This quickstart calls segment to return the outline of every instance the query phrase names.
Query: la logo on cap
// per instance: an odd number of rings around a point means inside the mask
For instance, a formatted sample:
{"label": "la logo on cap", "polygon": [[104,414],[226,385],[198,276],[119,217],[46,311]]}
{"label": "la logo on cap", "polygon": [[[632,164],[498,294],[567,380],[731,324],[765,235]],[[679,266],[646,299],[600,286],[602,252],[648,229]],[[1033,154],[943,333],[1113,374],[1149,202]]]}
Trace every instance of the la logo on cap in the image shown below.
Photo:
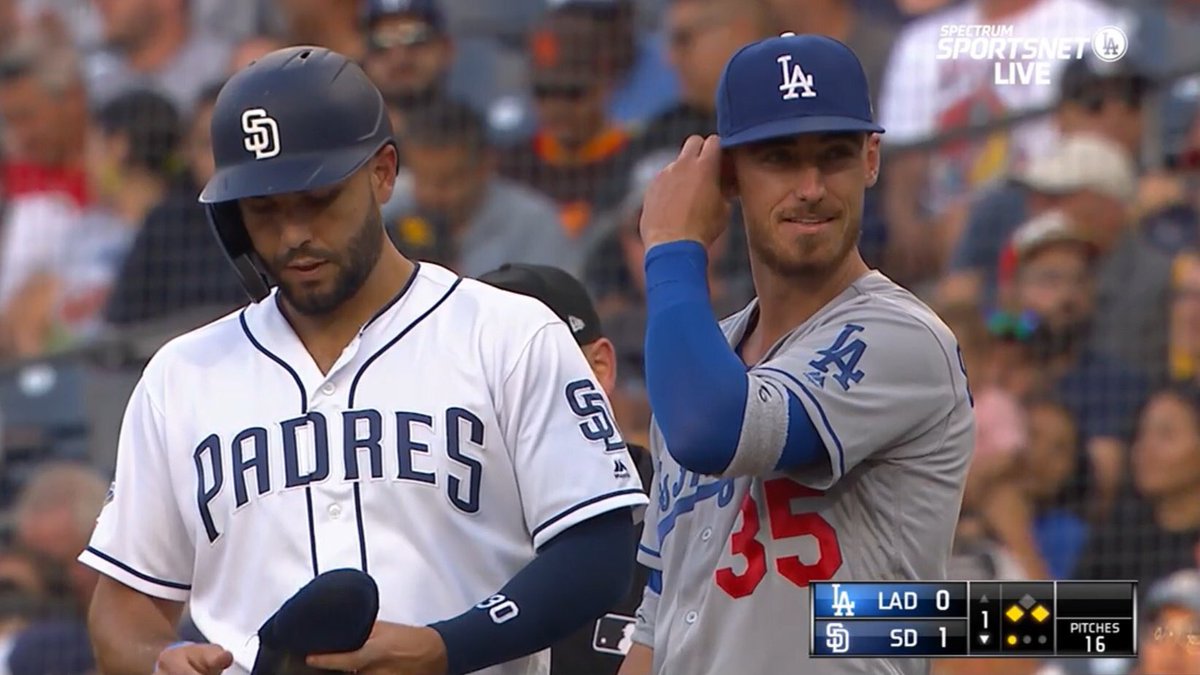
{"label": "la logo on cap", "polygon": [[[814,98],[818,95],[814,88],[813,76],[804,72],[800,64],[791,65],[792,56],[788,53],[778,57],[777,61],[781,66],[782,82],[778,89],[783,93],[782,100],[791,100],[801,98]],[[795,37],[795,32],[785,32],[779,37]]]}

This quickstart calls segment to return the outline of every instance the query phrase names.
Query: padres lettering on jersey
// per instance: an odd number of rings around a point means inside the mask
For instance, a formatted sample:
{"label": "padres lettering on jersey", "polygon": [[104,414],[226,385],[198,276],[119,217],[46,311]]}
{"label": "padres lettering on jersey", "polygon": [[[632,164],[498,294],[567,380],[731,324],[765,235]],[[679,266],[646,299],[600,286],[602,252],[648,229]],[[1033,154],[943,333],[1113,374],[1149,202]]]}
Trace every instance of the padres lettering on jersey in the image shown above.
{"label": "padres lettering on jersey", "polygon": [[[751,370],[756,386],[748,404],[738,453],[784,438],[766,430],[787,428],[786,394],[793,393],[801,401],[823,440],[829,461],[802,470],[727,478],[697,475],[673,462],[656,427],[650,439],[657,467],[638,560],[662,573],[662,592],[642,604],[636,638],[653,646],[655,675],[791,672],[913,674],[927,672],[926,660],[838,660],[808,666],[808,584],[821,580],[891,580],[944,578],[974,436],[972,405],[953,334],[925,305],[878,272],[863,277],[781,341]],[[754,311],[753,305],[721,324],[732,345],[740,341]]]}
{"label": "padres lettering on jersey", "polygon": [[[121,432],[115,489],[82,562],[147,594],[189,603],[196,625],[209,639],[233,651],[239,669],[252,666],[257,627],[314,574],[339,567],[363,568],[378,581],[381,599],[380,620],[420,625],[458,615],[501,587],[535,556],[537,548],[571,525],[609,510],[647,503],[638,476],[603,395],[567,328],[542,304],[423,263],[409,289],[364,328],[327,375],[321,374],[271,298],[169,343],[151,362],[133,394]],[[495,675],[542,673],[549,659],[544,653],[483,671]]]}

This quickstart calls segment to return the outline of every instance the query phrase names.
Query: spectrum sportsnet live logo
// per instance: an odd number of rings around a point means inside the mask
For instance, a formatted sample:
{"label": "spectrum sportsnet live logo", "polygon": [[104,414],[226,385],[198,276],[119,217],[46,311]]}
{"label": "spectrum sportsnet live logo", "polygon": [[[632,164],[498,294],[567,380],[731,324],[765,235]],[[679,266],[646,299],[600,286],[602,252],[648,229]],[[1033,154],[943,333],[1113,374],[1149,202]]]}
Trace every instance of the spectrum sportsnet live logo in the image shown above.
{"label": "spectrum sportsnet live logo", "polygon": [[1129,47],[1128,37],[1121,28],[1114,26],[1102,27],[1089,37],[1027,37],[1015,35],[1013,25],[945,25],[940,28],[936,56],[936,60],[967,60],[991,62],[993,66],[993,80],[995,85],[1052,85],[1052,62],[1083,59],[1089,48],[1098,60],[1109,63],[1119,61],[1127,54]]}

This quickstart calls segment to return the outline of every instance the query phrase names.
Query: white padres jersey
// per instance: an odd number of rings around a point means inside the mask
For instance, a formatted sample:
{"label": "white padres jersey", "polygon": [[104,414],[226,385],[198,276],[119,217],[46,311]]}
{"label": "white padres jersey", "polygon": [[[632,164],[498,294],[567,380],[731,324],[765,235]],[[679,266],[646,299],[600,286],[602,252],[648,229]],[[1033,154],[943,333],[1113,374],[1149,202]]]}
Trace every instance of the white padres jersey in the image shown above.
{"label": "white padres jersey", "polygon": [[[326,376],[321,373],[271,297],[170,342],[150,361],[129,403],[121,431],[114,489],[81,562],[148,595],[189,603],[194,622],[207,638],[235,654],[233,673],[247,673],[255,659],[259,626],[316,574],[337,568],[361,568],[376,580],[380,593],[379,621],[421,625],[457,616],[501,588],[535,557],[536,549],[572,525],[617,508],[633,507],[637,518],[647,499],[604,395],[566,325],[537,300],[500,290],[426,262],[395,301],[365,325]],[[481,671],[490,675],[527,675],[549,671],[549,651]]]}
{"label": "white padres jersey", "polygon": [[[729,471],[744,477],[702,476],[682,469],[667,452],[657,426],[650,439],[656,470],[638,560],[662,573],[662,595],[648,594],[640,610],[635,640],[654,648],[654,675],[694,675],[824,673],[914,674],[927,672],[927,660],[809,660],[810,581],[938,580],[945,576],[974,438],[972,403],[955,337],[942,321],[919,300],[878,272],[869,272],[778,343],[750,372],[750,392],[737,456]],[[735,466],[767,445],[777,459],[787,428],[787,390],[798,396],[824,442],[829,461],[794,472],[738,472]],[[756,310],[755,303],[721,323],[731,344],[739,344]]]}

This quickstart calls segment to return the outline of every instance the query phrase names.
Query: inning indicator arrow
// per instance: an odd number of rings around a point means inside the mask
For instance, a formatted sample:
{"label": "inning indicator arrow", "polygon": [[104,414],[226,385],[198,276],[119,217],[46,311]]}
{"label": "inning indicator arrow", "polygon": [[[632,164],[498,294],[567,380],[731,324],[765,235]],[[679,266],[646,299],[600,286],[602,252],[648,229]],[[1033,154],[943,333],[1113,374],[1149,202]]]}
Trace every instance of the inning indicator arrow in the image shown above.
{"label": "inning indicator arrow", "polygon": [[985,645],[988,643],[990,636],[989,634],[980,634],[979,638],[981,643],[981,644]]}

